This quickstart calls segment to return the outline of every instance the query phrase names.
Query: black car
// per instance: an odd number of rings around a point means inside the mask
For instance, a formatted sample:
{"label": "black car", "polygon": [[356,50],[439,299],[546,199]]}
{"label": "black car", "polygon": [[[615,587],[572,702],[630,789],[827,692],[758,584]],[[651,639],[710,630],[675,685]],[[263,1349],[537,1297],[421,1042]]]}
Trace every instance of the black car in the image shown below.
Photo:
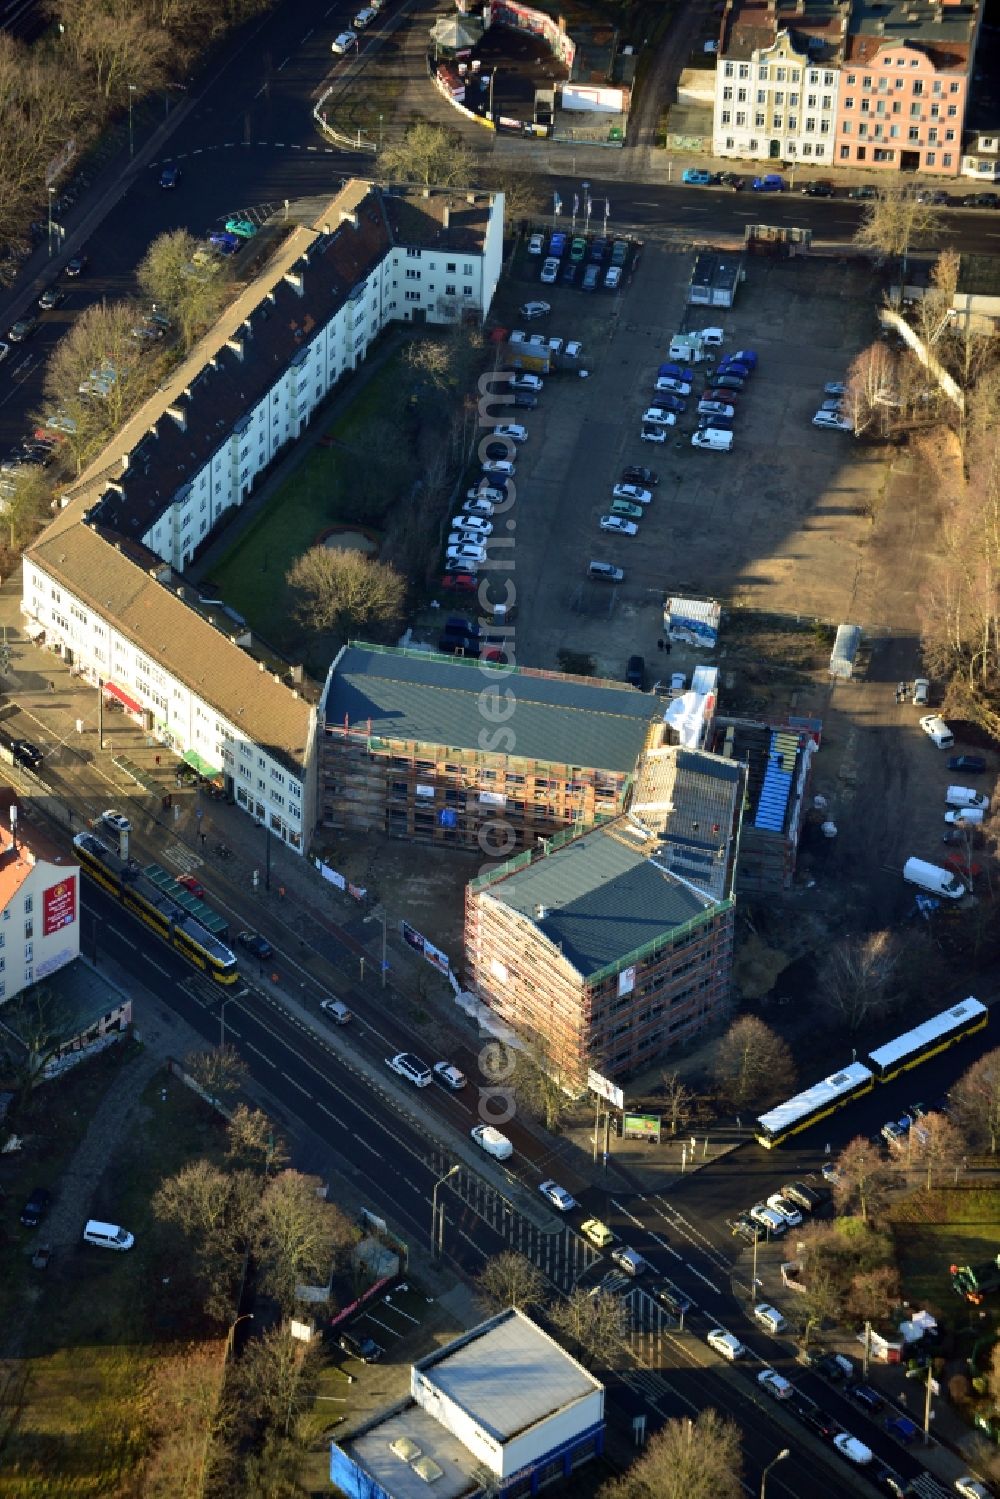
{"label": "black car", "polygon": [[951,757],[947,760],[947,770],[952,771],[957,771],[969,774],[980,774],[986,771],[986,758],[978,755],[960,755]]}
{"label": "black car", "polygon": [[878,195],[878,191],[874,186],[868,185],[860,185],[850,190],[848,194],[849,198],[856,200],[874,200]]}
{"label": "black car", "polygon": [[11,742],[11,750],[15,761],[33,770],[39,769],[43,760],[42,752],[28,740],[18,739]]}
{"label": "black car", "polygon": [[26,1227],[33,1228],[38,1227],[43,1217],[47,1214],[51,1201],[51,1194],[48,1189],[41,1187],[35,1187],[22,1208],[20,1215],[20,1223]]}
{"label": "black car", "polygon": [[623,469],[621,476],[621,482],[634,483],[647,487],[655,487],[659,482],[658,472],[641,465],[630,465]]}
{"label": "black car", "polygon": [[633,655],[628,658],[625,674],[626,682],[641,690],[645,683],[645,666],[644,657],[640,655]]}
{"label": "black car", "polygon": [[901,1499],[908,1493],[908,1483],[894,1470],[886,1464],[877,1459],[875,1466],[867,1470],[867,1475],[876,1486],[897,1499]]}
{"label": "black car", "polygon": [[835,189],[832,183],[827,181],[818,180],[807,183],[803,190],[804,194],[811,197],[818,197],[831,198],[835,196]]}
{"label": "black car", "polygon": [[177,187],[181,178],[181,169],[177,166],[172,164],[164,167],[160,175],[159,184],[162,189],[173,189]]}
{"label": "black car", "polygon": [[269,959],[273,954],[273,949],[270,943],[260,935],[245,929],[238,934],[238,942],[259,960]]}
{"label": "black car", "polygon": [[88,256],[85,254],[79,254],[71,259],[67,264],[65,268],[65,275],[72,277],[77,277],[81,275],[85,268],[88,262]]}
{"label": "black car", "polygon": [[579,269],[579,265],[571,261],[567,261],[563,266],[561,272],[561,279],[564,285],[572,285],[576,282]]}
{"label": "black car", "polygon": [[51,310],[59,306],[65,298],[66,294],[65,290],[56,284],[46,289],[38,298],[38,305],[41,310]]}
{"label": "black car", "polygon": [[513,405],[517,408],[533,410],[537,408],[538,404],[538,397],[528,392],[517,392],[514,396]]}
{"label": "black car", "polygon": [[609,242],[606,238],[600,237],[594,240],[591,245],[589,255],[590,261],[595,264],[601,264],[606,256],[609,246]]}
{"label": "black car", "polygon": [[667,1310],[676,1316],[680,1316],[690,1310],[693,1302],[669,1280],[664,1280],[653,1287],[651,1293],[654,1299]]}
{"label": "black car", "polygon": [[710,429],[715,430],[730,431],[734,429],[734,418],[717,415],[713,416],[703,416],[699,418],[697,430],[703,431]]}
{"label": "black car", "polygon": [[746,385],[746,380],[736,375],[723,373],[717,373],[710,377],[706,377],[711,388],[736,391],[742,391]]}
{"label": "black car", "polygon": [[797,1412],[804,1424],[811,1428],[816,1434],[828,1440],[839,1434],[843,1429],[838,1422],[818,1405],[814,1405],[809,1407],[799,1408]]}
{"label": "black car", "polygon": [[365,1363],[375,1363],[381,1358],[384,1351],[372,1338],[364,1335],[356,1335],[349,1332],[342,1332],[338,1337],[338,1345],[340,1349],[352,1357],[356,1358]]}
{"label": "black car", "polygon": [[757,1242],[764,1237],[765,1231],[763,1227],[757,1223],[746,1214],[741,1214],[731,1222],[730,1227],[734,1236],[738,1236],[751,1243]]}
{"label": "black car", "polygon": [[847,1376],[844,1366],[839,1363],[835,1355],[829,1354],[813,1355],[809,1360],[810,1365],[820,1374],[834,1383],[838,1383],[844,1380]]}

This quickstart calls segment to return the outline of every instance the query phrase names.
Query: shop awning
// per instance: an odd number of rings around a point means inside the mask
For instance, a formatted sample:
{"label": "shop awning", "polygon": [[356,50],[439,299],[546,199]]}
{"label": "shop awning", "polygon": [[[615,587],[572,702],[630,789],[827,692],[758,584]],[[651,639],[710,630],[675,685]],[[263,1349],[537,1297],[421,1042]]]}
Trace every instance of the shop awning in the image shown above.
{"label": "shop awning", "polygon": [[103,688],[104,693],[112,697],[123,704],[131,713],[140,714],[144,712],[143,706],[121,688],[112,682],[104,682]]}
{"label": "shop awning", "polygon": [[197,771],[199,775],[208,780],[214,780],[223,773],[210,765],[195,750],[187,750],[183,756],[183,761]]}

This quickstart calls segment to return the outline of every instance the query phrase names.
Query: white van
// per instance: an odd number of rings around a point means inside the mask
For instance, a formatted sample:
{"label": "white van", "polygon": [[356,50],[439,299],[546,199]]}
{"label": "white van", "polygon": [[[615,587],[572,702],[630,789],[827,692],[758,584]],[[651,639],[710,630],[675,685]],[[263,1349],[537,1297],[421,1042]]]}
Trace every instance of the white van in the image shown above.
{"label": "white van", "polygon": [[971,788],[960,786],[948,786],[945,799],[948,806],[958,808],[972,808],[979,809],[984,813],[989,811],[990,801],[988,796]]}
{"label": "white van", "polygon": [[696,448],[728,452],[732,450],[734,435],[732,431],[713,428],[707,428],[696,432],[692,435],[691,444]]}
{"label": "white van", "polygon": [[960,899],[967,893],[966,886],[952,871],[915,857],[906,859],[902,872],[904,880],[934,894],[953,899]]}
{"label": "white van", "polygon": [[128,1251],[134,1246],[134,1236],[119,1226],[97,1220],[88,1220],[83,1230],[83,1241],[94,1246],[117,1251]]}
{"label": "white van", "polygon": [[614,583],[624,582],[624,573],[623,569],[607,562],[592,560],[588,566],[588,576],[593,580],[604,581]]}
{"label": "white van", "polygon": [[983,808],[967,806],[969,807],[954,808],[944,813],[946,824],[964,826],[981,825],[984,819],[984,813]]}
{"label": "white van", "polygon": [[772,1334],[776,1335],[785,1330],[787,1326],[786,1319],[775,1307],[762,1302],[754,1307],[753,1312],[755,1319]]}
{"label": "white van", "polygon": [[509,1139],[493,1126],[481,1124],[472,1128],[470,1132],[472,1137],[486,1153],[499,1160],[508,1160],[513,1152],[512,1144]]}

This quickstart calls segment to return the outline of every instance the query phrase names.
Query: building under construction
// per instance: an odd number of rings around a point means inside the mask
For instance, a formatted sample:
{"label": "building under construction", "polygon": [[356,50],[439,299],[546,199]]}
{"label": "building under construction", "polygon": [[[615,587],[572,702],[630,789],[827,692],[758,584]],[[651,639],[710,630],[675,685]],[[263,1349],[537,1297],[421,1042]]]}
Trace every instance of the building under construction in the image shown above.
{"label": "building under construction", "polygon": [[733,884],[745,774],[743,767],[700,752],[674,748],[650,750],[640,761],[632,813],[578,837],[569,831],[539,851],[527,851],[469,884],[466,897],[465,959],[471,987],[515,1032],[541,1042],[554,1068],[575,1081],[591,1066],[612,1078],[634,1072],[720,1018],[729,1001],[733,938]]}
{"label": "building under construction", "polygon": [[348,831],[377,831],[409,839],[480,850],[488,857],[504,858],[567,827],[590,827],[619,815],[626,807],[640,753],[663,738],[662,705],[654,698],[622,683],[488,663],[419,651],[352,643],[342,649],[332,665],[324,691],[319,749],[319,807],[322,826]]}

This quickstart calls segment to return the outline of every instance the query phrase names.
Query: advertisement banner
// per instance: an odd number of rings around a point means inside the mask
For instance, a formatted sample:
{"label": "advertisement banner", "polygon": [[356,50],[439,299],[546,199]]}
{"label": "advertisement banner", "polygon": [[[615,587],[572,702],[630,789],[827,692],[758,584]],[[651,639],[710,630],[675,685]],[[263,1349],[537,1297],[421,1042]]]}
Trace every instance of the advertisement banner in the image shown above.
{"label": "advertisement banner", "polygon": [[659,1143],[661,1130],[661,1120],[659,1116],[649,1116],[625,1113],[623,1117],[623,1139],[640,1139]]}
{"label": "advertisement banner", "polygon": [[44,891],[42,899],[43,909],[43,936],[47,937],[72,924],[76,918],[76,878],[66,878]]}
{"label": "advertisement banner", "polygon": [[624,1105],[624,1099],[623,1090],[608,1079],[591,1068],[588,1072],[587,1084],[589,1089],[616,1107],[622,1109]]}
{"label": "advertisement banner", "polygon": [[631,966],[624,969],[619,973],[617,991],[618,997],[623,997],[631,994],[634,990],[635,984],[636,970],[635,966]]}

